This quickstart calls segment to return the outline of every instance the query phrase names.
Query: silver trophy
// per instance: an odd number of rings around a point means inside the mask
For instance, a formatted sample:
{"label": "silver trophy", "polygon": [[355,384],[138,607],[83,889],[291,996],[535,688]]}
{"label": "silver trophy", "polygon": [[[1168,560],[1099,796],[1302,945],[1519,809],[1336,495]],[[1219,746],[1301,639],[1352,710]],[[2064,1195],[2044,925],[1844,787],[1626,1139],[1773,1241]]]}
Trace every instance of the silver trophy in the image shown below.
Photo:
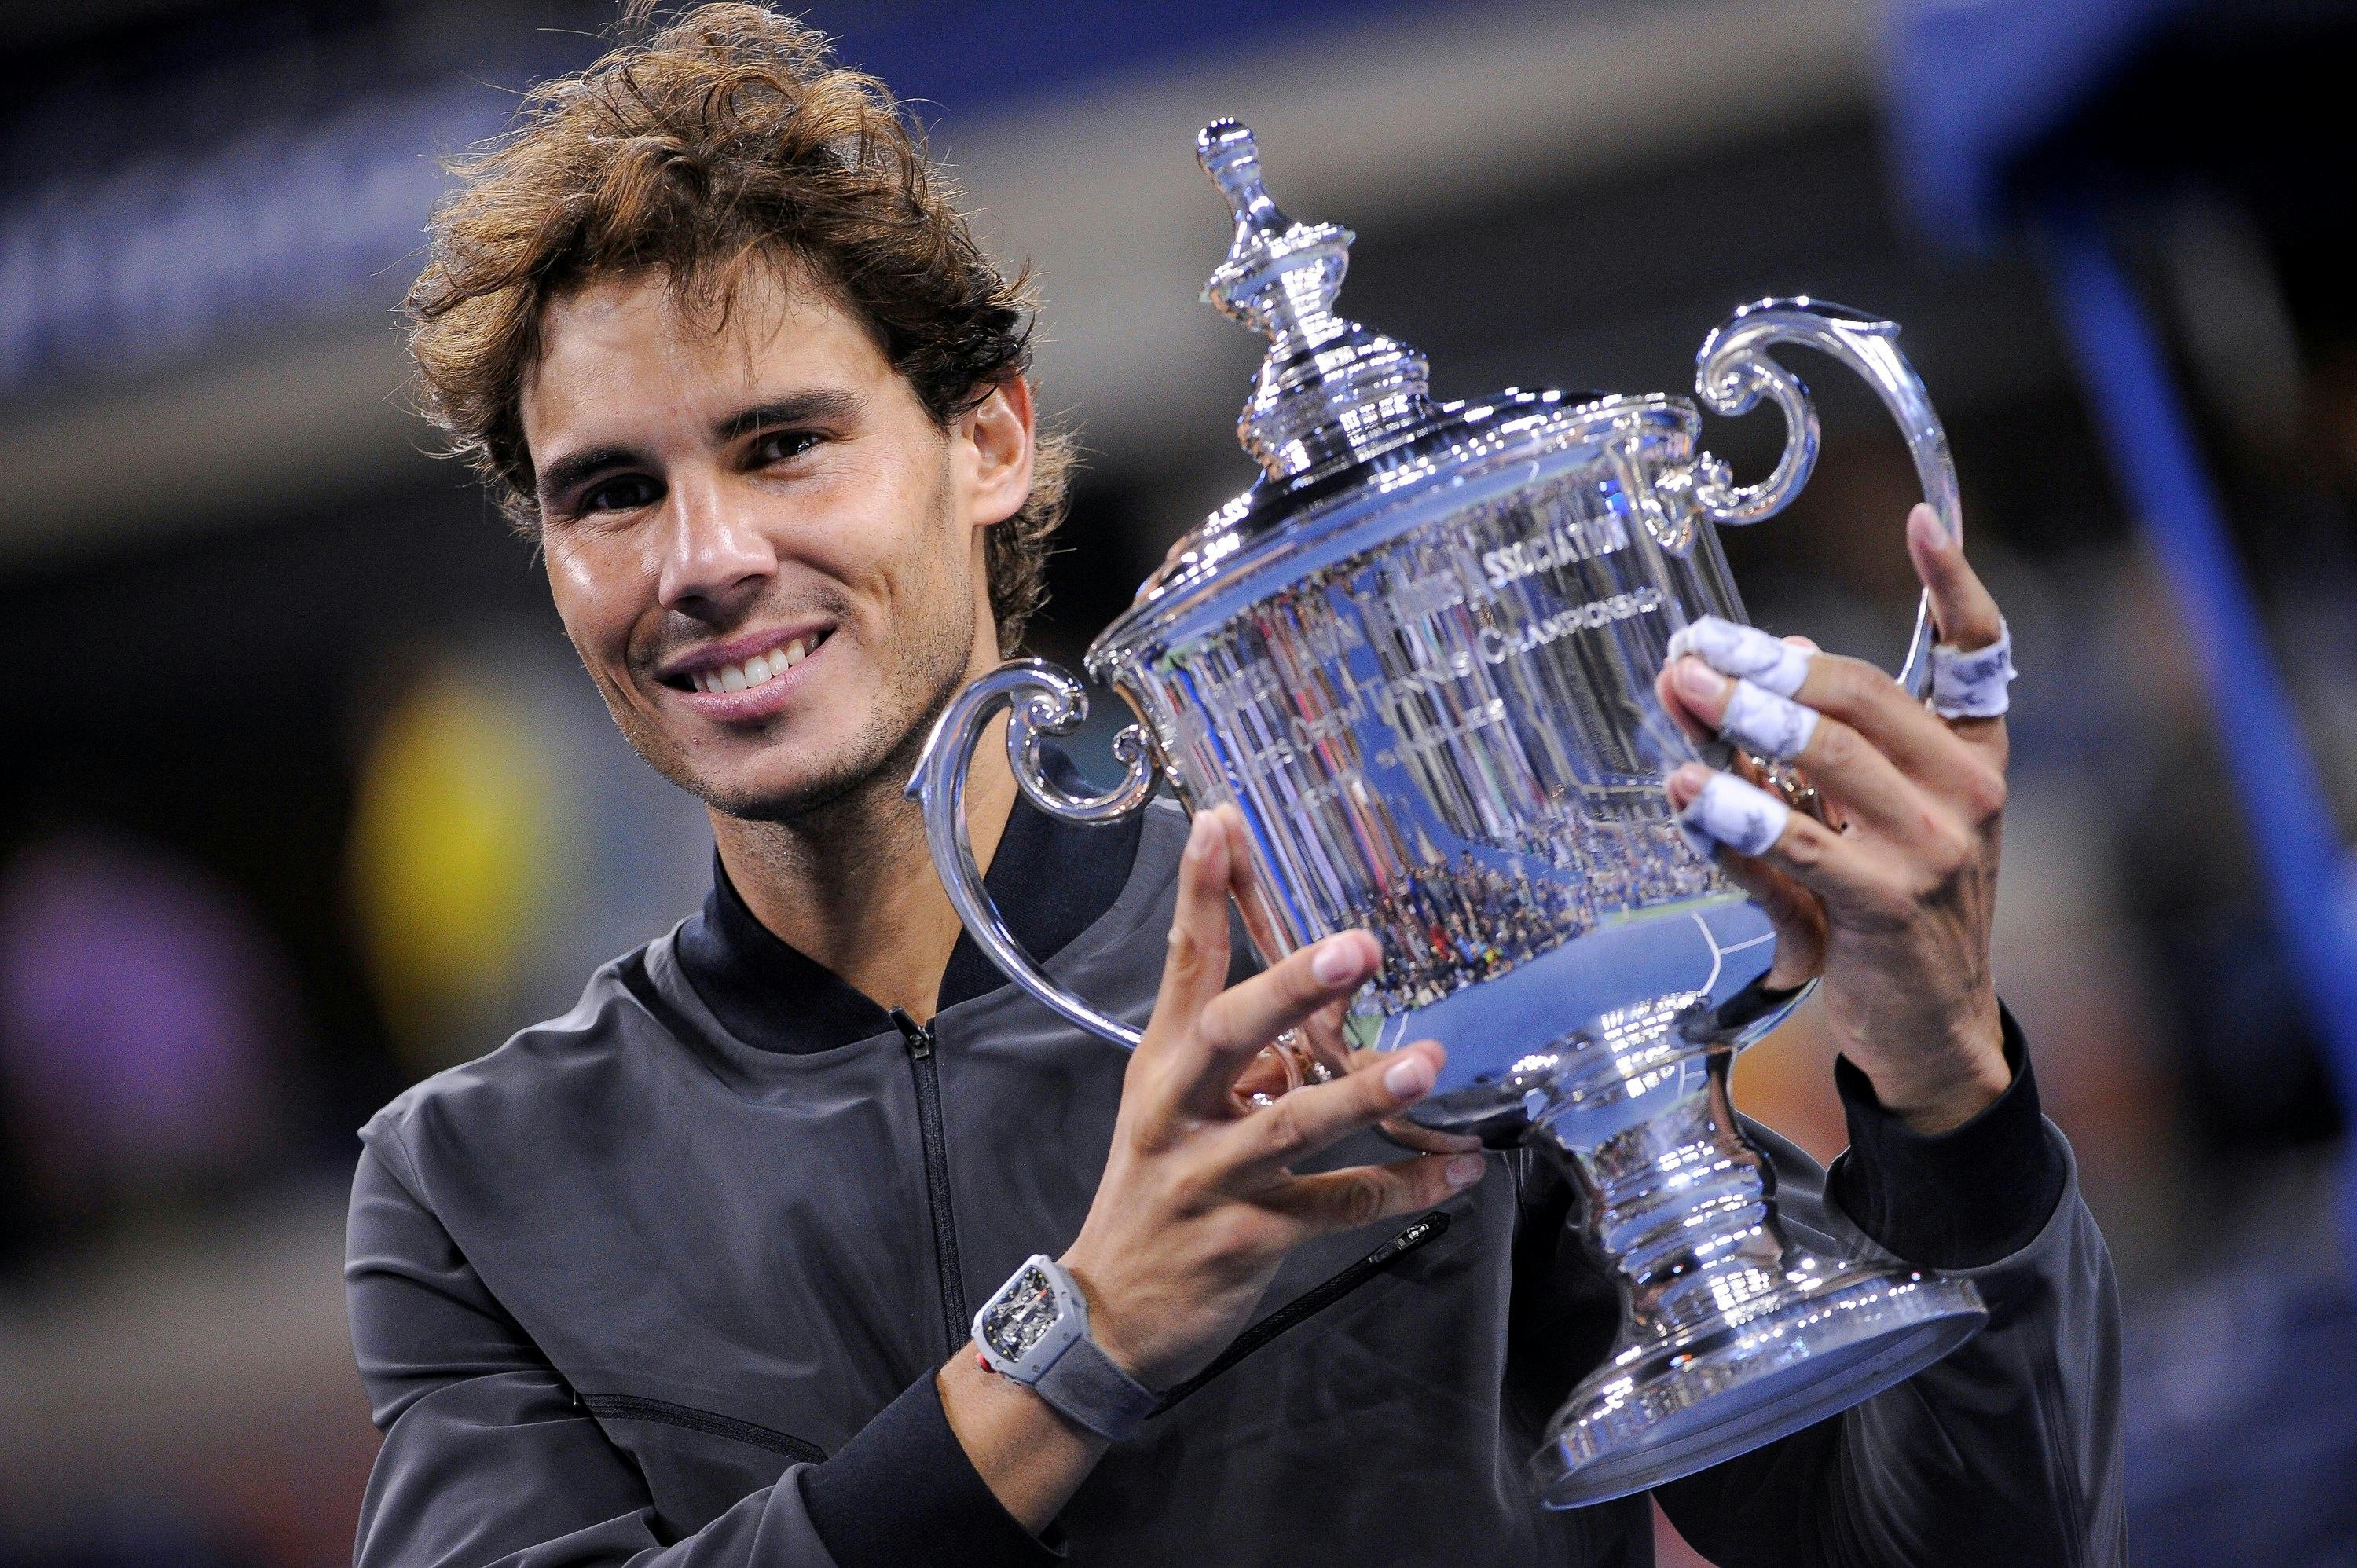
{"label": "silver trophy", "polygon": [[[1082,683],[1043,661],[1014,660],[963,691],[941,718],[911,783],[949,897],[979,944],[1017,983],[1070,1022],[1128,1047],[1138,1033],[1059,988],[1011,940],[985,891],[964,830],[963,776],[985,724],[1005,703],[1014,775],[1035,805],[1067,821],[1104,823],[1140,810],[1163,779],[1191,810],[1236,805],[1252,842],[1265,959],[1353,927],[1380,940],[1383,966],[1351,1004],[1350,1037],[1380,1050],[1434,1036],[1449,1048],[1445,1074],[1414,1118],[1497,1144],[1523,1138],[1560,1156],[1584,1191],[1584,1238],[1619,1278],[1627,1313],[1612,1351],[1555,1416],[1533,1472],[1548,1505],[1593,1504],[1677,1478],[1827,1417],[1907,1377],[1968,1338],[1986,1317],[1972,1283],[1900,1264],[1825,1257],[1790,1241],[1727,1094],[1733,1053],[1777,1025],[1796,999],[1763,992],[1776,940],[1769,918],[1684,836],[1663,795],[1665,772],[1698,755],[1652,692],[1672,633],[1705,614],[1745,621],[1715,530],[1770,517],[1806,482],[1819,443],[1806,388],[1764,351],[1779,342],[1821,349],[1869,380],[1903,427],[1929,500],[1954,528],[1957,487],[1941,426],[1889,323],[1803,297],[1741,308],[1702,345],[1695,389],[1714,411],[1741,414],[1765,395],[1783,411],[1789,441],[1772,474],[1746,487],[1698,446],[1695,405],[1675,395],[1586,397],[1514,390],[1469,403],[1435,403],[1415,349],[1333,314],[1353,232],[1287,219],[1265,190],[1252,134],[1225,120],[1201,133],[1198,155],[1234,209],[1234,242],[1203,297],[1272,341],[1238,428],[1263,477],[1183,539],[1086,656],[1089,671],[1138,714],[1114,742],[1126,776],[1103,796],[1075,797],[1042,773],[1040,736],[1069,731],[1086,713]],[[1923,612],[1901,678],[1921,694],[1933,628]]]}

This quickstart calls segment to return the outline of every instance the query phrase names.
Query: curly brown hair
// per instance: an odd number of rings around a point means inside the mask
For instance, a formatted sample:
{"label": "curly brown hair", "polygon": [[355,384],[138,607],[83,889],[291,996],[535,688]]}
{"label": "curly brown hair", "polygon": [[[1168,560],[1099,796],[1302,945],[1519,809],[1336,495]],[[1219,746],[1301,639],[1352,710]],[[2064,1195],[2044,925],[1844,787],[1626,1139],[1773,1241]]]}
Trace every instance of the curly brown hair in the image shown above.
{"label": "curly brown hair", "polygon": [[[461,181],[433,210],[429,261],[405,299],[423,412],[485,480],[511,522],[535,537],[540,521],[520,411],[522,380],[537,358],[545,306],[595,281],[637,274],[660,276],[688,317],[723,327],[747,265],[784,261],[836,294],[866,325],[935,422],[942,426],[1030,369],[1033,299],[1024,274],[1008,281],[985,258],[957,204],[962,193],[929,158],[919,126],[880,81],[838,65],[824,34],[757,4],[701,4],[655,27],[633,5],[623,42],[585,70],[539,83],[524,98],[511,131],[454,167]],[[985,532],[987,585],[1001,649],[1011,650],[1042,600],[1049,538],[1062,518],[1075,448],[1070,435],[1042,424],[1029,496],[1017,514]]]}

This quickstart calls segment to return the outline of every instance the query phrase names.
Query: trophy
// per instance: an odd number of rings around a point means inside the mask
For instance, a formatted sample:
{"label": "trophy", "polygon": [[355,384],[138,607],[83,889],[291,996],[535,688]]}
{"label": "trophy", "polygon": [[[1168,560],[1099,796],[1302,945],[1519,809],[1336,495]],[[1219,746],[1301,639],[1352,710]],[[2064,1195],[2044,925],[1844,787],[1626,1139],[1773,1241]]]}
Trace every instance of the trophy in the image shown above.
{"label": "trophy", "polygon": [[[1672,634],[1703,615],[1746,621],[1716,530],[1772,516],[1806,483],[1819,433],[1805,387],[1764,350],[1778,343],[1815,347],[1866,377],[1903,427],[1929,501],[1955,528],[1956,483],[1940,424],[1889,323],[1810,298],[1764,300],[1738,311],[1701,346],[1696,392],[1727,415],[1770,399],[1786,418],[1787,446],[1770,477],[1747,487],[1698,445],[1698,410],[1684,398],[1511,391],[1466,403],[1433,401],[1418,351],[1334,313],[1353,232],[1287,219],[1265,190],[1252,134],[1228,120],[1201,133],[1198,156],[1234,209],[1234,241],[1203,298],[1271,340],[1238,430],[1262,477],[1184,538],[1086,655],[1089,671],[1137,713],[1114,742],[1125,776],[1102,796],[1075,795],[1041,771],[1040,736],[1068,731],[1086,714],[1082,684],[1043,661],[1014,660],[963,690],[940,718],[910,785],[951,901],[983,950],[1022,988],[1071,1024],[1131,1047],[1139,1034],[1058,987],[1011,940],[985,892],[964,831],[963,778],[985,724],[1005,704],[1013,773],[1034,805],[1067,821],[1104,823],[1142,809],[1164,779],[1189,809],[1239,808],[1256,871],[1252,922],[1268,961],[1350,927],[1376,935],[1382,967],[1349,1004],[1348,1037],[1375,1050],[1437,1037],[1448,1061],[1415,1122],[1546,1149],[1572,1172],[1586,1200],[1576,1223],[1620,1288],[1625,1317],[1612,1350],[1554,1418],[1532,1473],[1550,1507],[1594,1504],[1674,1479],[1824,1419],[1906,1378],[1971,1337],[1986,1316],[1973,1284],[1904,1264],[1820,1255],[1783,1234],[1764,1167],[1728,1101],[1733,1053],[1779,1023],[1797,998],[1764,990],[1776,940],[1770,919],[1683,834],[1661,788],[1667,770],[1700,755],[1652,693]],[[1921,695],[1934,632],[1925,606],[1900,679]]]}

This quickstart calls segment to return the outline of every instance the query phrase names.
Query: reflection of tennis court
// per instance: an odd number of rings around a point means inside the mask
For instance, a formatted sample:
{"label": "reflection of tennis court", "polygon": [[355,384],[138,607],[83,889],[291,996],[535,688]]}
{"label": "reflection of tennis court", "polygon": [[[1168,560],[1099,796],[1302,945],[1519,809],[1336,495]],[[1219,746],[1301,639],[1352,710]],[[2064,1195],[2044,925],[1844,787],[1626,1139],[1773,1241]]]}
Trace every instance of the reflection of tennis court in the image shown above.
{"label": "reflection of tennis court", "polygon": [[1738,894],[1718,894],[1640,911],[1643,918],[1604,924],[1520,961],[1504,972],[1382,1018],[1372,1043],[1389,1048],[1424,1038],[1439,1038],[1450,1050],[1437,1092],[1489,1082],[1512,1070],[1517,1059],[1585,1030],[1600,1034],[1631,997],[1687,996],[1700,1005],[1719,1005],[1766,970],[1773,954],[1772,930],[1763,911]]}
{"label": "reflection of tennis court", "polygon": [[1701,910],[1743,901],[1744,895],[1734,891],[1722,891],[1640,908],[1611,911],[1599,915],[1596,922],[1598,928]]}

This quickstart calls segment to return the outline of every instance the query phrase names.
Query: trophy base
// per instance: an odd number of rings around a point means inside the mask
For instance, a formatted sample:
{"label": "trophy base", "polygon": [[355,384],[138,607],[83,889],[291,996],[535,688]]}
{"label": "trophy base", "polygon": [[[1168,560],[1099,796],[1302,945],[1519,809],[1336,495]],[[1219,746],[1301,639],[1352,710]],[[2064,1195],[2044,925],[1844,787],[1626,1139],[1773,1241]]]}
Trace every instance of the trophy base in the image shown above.
{"label": "trophy base", "polygon": [[1689,1335],[1627,1347],[1583,1381],[1550,1424],[1547,1443],[1531,1459],[1533,1474],[1546,1507],[1567,1509],[1600,1503],[1683,1477],[1830,1417],[1909,1377],[1956,1348],[1982,1326],[1987,1314],[1972,1284],[1896,1265],[1865,1265],[1810,1277],[1805,1273],[1771,1305],[1732,1326],[1721,1320]]}

